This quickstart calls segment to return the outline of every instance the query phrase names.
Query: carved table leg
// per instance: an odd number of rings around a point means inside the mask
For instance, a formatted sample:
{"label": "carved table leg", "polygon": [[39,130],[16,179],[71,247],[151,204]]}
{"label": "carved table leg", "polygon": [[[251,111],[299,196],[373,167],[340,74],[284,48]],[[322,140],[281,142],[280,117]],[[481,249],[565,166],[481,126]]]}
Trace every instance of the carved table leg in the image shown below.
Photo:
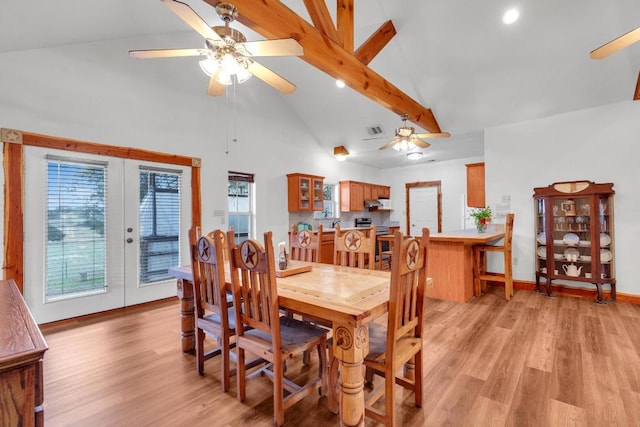
{"label": "carved table leg", "polygon": [[181,303],[180,320],[181,318],[181,343],[183,352],[193,352],[195,349],[195,310],[193,296],[193,285],[191,281],[181,279],[177,279],[177,295]]}
{"label": "carved table leg", "polygon": [[364,426],[364,379],[362,367],[364,358],[369,351],[369,339],[367,326],[358,326],[343,324],[334,327],[334,354],[340,362],[340,392],[339,401],[341,426]]}

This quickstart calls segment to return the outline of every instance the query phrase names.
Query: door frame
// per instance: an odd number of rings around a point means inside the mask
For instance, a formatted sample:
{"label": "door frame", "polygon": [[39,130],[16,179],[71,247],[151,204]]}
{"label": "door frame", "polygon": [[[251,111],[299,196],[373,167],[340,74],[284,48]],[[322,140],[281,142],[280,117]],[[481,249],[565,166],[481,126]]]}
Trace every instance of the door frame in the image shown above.
{"label": "door frame", "polygon": [[407,233],[410,233],[411,227],[410,228],[411,221],[410,214],[411,216],[410,207],[410,188],[431,187],[437,187],[437,212],[438,217],[437,221],[438,227],[437,233],[442,231],[442,211],[441,200],[442,196],[441,187],[441,180],[436,181],[414,182],[405,184],[406,198],[405,196],[406,206],[405,210],[406,212],[406,227]]}
{"label": "door frame", "polygon": [[24,170],[24,161],[23,146],[27,145],[32,146],[107,156],[142,161],[147,161],[191,167],[191,210],[192,226],[201,226],[200,158],[170,154],[135,148],[109,145],[25,132],[18,130],[2,128],[0,132],[0,137],[3,144],[4,187],[4,253],[3,280],[13,279],[22,294],[24,289],[24,246],[23,242],[24,228],[24,182],[23,178]]}

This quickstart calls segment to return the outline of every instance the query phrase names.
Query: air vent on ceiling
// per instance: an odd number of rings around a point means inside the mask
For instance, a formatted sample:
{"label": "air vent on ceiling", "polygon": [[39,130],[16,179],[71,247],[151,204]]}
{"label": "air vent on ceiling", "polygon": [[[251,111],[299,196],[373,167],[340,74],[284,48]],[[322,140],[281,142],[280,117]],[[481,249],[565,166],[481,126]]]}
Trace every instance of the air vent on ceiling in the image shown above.
{"label": "air vent on ceiling", "polygon": [[367,129],[368,134],[372,136],[380,135],[384,133],[384,132],[381,126],[380,125],[376,125],[368,128]]}

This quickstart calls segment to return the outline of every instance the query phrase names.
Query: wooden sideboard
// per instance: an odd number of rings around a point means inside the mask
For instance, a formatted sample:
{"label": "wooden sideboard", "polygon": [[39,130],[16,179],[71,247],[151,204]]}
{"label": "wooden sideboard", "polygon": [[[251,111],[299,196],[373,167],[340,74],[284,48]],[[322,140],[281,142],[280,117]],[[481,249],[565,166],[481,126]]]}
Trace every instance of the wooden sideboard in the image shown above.
{"label": "wooden sideboard", "polygon": [[39,329],[27,307],[22,296],[13,280],[0,280],[0,426],[7,427],[27,427],[44,425],[43,392],[43,356],[48,347]]}

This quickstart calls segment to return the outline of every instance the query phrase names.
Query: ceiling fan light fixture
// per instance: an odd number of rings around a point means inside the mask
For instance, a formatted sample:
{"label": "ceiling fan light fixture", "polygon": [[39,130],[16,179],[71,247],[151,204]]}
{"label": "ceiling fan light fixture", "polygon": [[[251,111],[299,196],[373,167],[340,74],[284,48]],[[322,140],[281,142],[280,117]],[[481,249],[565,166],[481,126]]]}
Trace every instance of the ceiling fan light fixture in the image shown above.
{"label": "ceiling fan light fixture", "polygon": [[218,61],[214,58],[208,58],[203,60],[199,61],[199,65],[201,69],[207,76],[211,77],[216,71],[219,67],[219,65]]}
{"label": "ceiling fan light fixture", "polygon": [[347,149],[343,146],[337,146],[335,147],[334,148],[334,155],[338,161],[345,161],[349,155],[350,154]]}
{"label": "ceiling fan light fixture", "polygon": [[397,142],[393,145],[393,149],[399,152],[402,151],[408,151],[416,147],[416,145],[411,141],[404,138]]}
{"label": "ceiling fan light fixture", "polygon": [[423,154],[422,152],[416,151],[411,151],[406,154],[407,159],[412,160],[417,160],[421,158],[422,158]]}

